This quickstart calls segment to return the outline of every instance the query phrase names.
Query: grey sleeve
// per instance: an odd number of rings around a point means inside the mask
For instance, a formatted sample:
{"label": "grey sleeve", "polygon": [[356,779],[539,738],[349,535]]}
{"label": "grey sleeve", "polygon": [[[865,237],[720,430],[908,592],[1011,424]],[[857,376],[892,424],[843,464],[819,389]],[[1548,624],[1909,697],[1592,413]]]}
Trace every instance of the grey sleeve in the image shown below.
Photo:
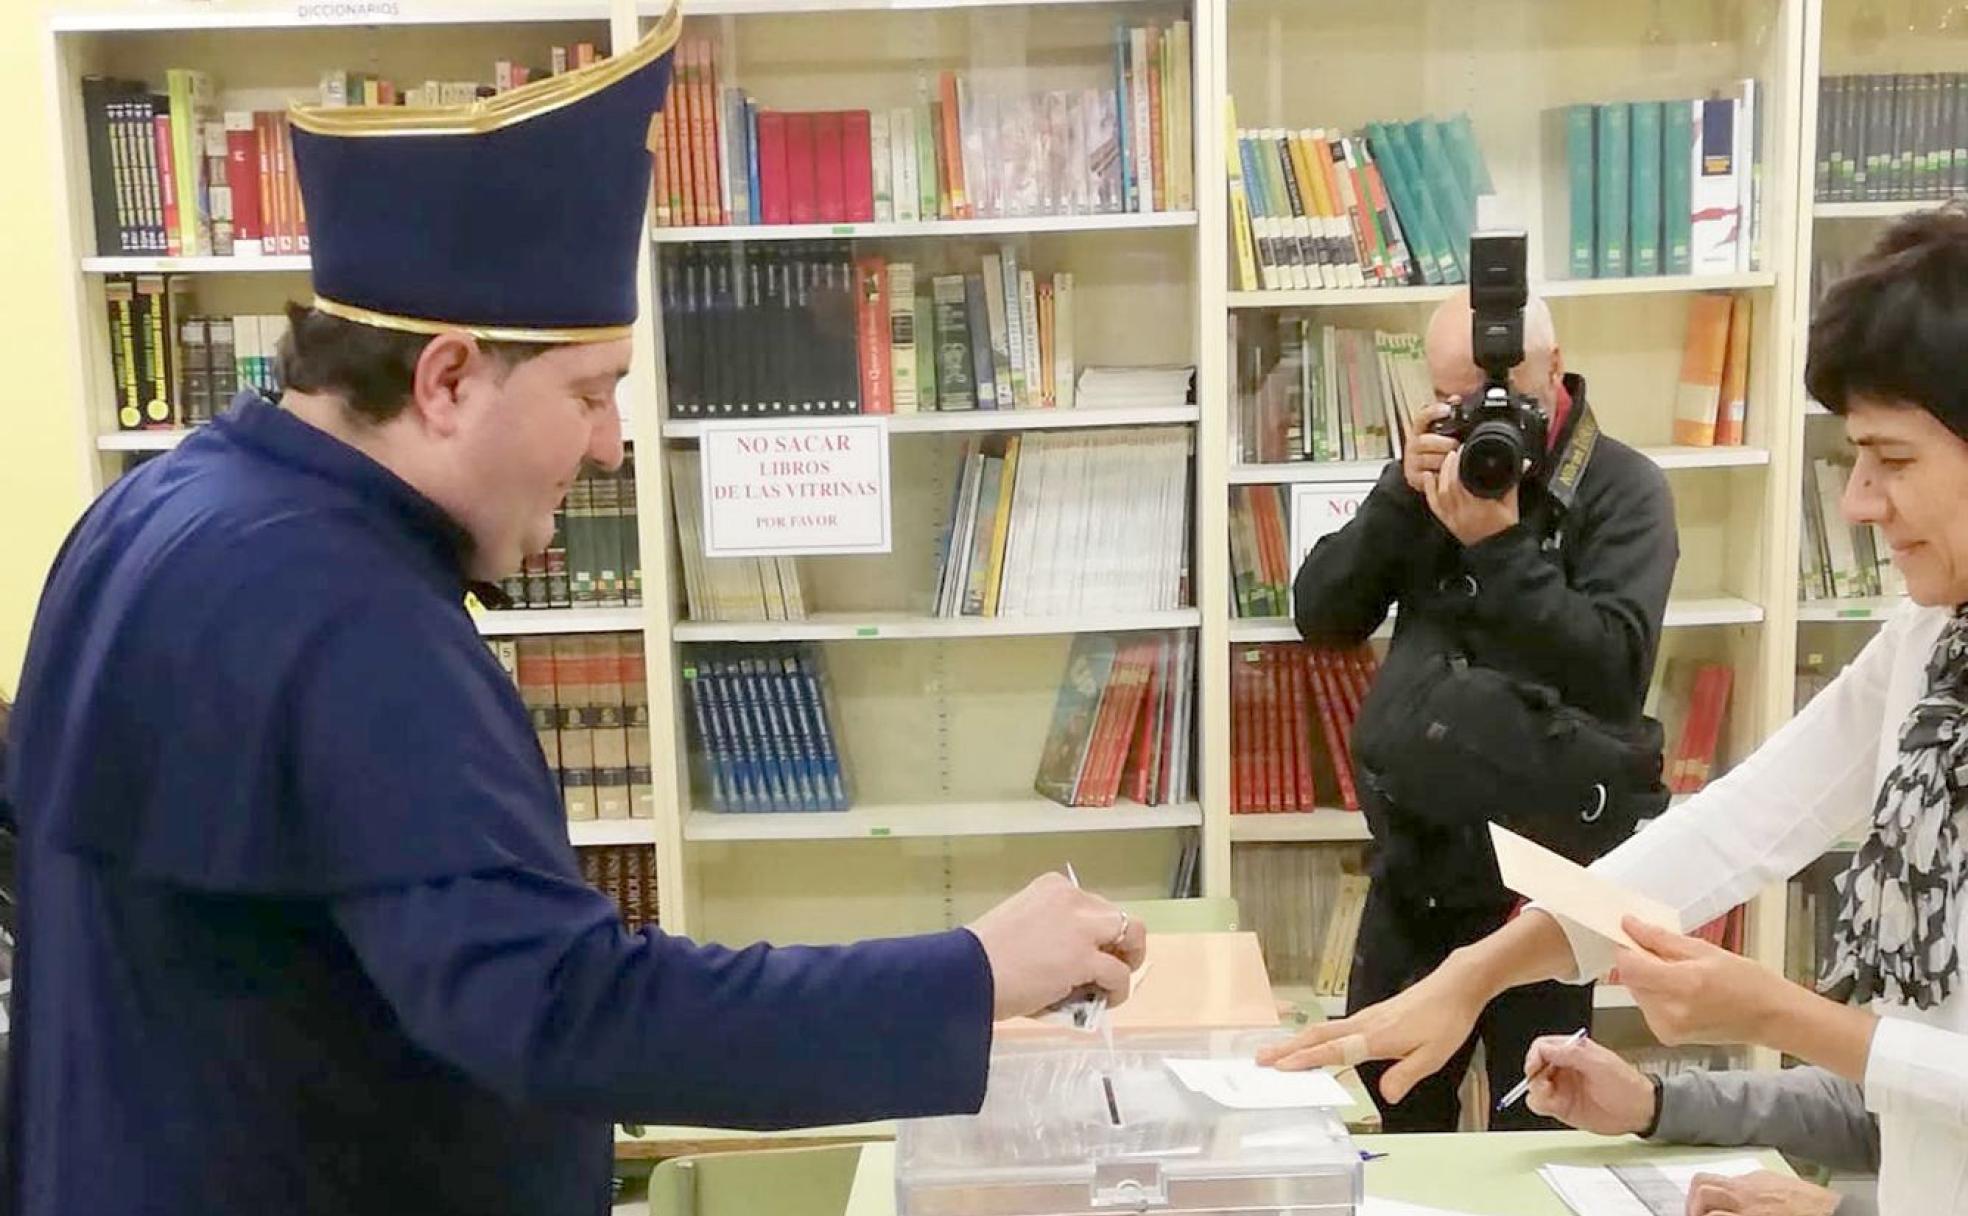
{"label": "grey sleeve", "polygon": [[1775,1072],[1689,1071],[1663,1079],[1660,1115],[1652,1140],[1668,1143],[1767,1147],[1838,1170],[1877,1172],[1880,1154],[1878,1124],[1865,1107],[1861,1089],[1843,1078],[1816,1067],[1796,1067]]}

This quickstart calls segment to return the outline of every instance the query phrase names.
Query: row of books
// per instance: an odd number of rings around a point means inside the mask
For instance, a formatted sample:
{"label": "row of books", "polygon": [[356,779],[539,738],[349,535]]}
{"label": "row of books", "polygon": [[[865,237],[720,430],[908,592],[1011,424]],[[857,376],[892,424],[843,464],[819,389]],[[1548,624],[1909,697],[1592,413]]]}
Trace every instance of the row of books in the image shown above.
{"label": "row of books", "polygon": [[1753,297],[1747,293],[1705,292],[1690,296],[1682,359],[1674,392],[1675,410],[1672,432],[1674,444],[1693,446],[1739,446],[1744,443],[1751,357]]}
{"label": "row of books", "polygon": [[707,622],[803,620],[807,615],[799,558],[790,557],[705,557],[703,543],[701,459],[698,450],[678,448],[667,453],[671,487],[685,586],[688,619]]}
{"label": "row of books", "polygon": [[286,331],[286,318],[276,315],[202,315],[193,312],[190,279],[173,274],[107,275],[104,285],[112,406],[120,431],[179,429],[208,421],[224,410],[241,387],[277,394],[276,350]]}
{"label": "row of books", "polygon": [[477,99],[494,96],[547,77],[589,66],[605,57],[592,42],[579,42],[565,46],[556,45],[547,49],[548,66],[528,65],[504,58],[493,62],[490,83],[477,80],[448,81],[426,80],[422,85],[404,86],[374,73],[333,69],[320,73],[317,95],[318,104],[329,107],[364,106],[446,107],[467,104]]}
{"label": "row of books", "polygon": [[1071,273],[1038,274],[1022,266],[1015,246],[984,254],[972,272],[918,276],[916,264],[872,255],[854,257],[845,243],[777,248],[736,246],[669,252],[661,259],[669,412],[675,418],[755,417],[788,414],[881,414],[982,409],[1074,408],[1078,370],[1074,350],[1074,285]]}
{"label": "row of books", "polygon": [[[284,111],[221,108],[218,87],[207,71],[169,68],[161,90],[139,80],[92,74],[82,77],[82,111],[90,174],[96,251],[102,255],[225,256],[302,255],[311,252],[306,216],[294,169],[292,138]],[[315,101],[322,105],[455,105],[520,86],[542,72],[508,60],[493,65],[493,83],[429,81],[406,89],[370,73],[329,70],[320,75]],[[594,44],[551,48],[552,74],[596,61]]]}
{"label": "row of books", "polygon": [[1835,849],[1805,868],[1787,884],[1786,905],[1786,932],[1784,974],[1795,982],[1814,986],[1832,955],[1840,903],[1834,882],[1850,865],[1851,845]]}
{"label": "row of books", "polygon": [[937,616],[1049,616],[1106,610],[1171,611],[1187,603],[1191,514],[1189,508],[1193,435],[1187,428],[1128,428],[1102,432],[1067,432],[979,437],[966,444],[946,525],[937,539]]}
{"label": "row of books", "polygon": [[1274,485],[1231,486],[1230,511],[1231,590],[1234,615],[1238,619],[1272,619],[1292,616],[1292,587],[1296,574],[1287,487]]}
{"label": "row of books", "polygon": [[1350,751],[1351,731],[1379,664],[1370,646],[1330,651],[1282,643],[1234,648],[1231,667],[1231,813],[1301,813],[1341,804],[1349,811],[1360,810]]}
{"label": "row of books", "polygon": [[1035,790],[1047,799],[1069,807],[1111,807],[1121,797],[1149,807],[1188,801],[1193,787],[1195,676],[1194,634],[1180,632],[1122,635],[1080,635],[1075,638],[1060,685],[1034,783]]}
{"label": "row of books", "polygon": [[650,756],[649,706],[643,638],[640,633],[600,633],[592,634],[487,639],[487,645],[516,686],[531,719],[549,767],[557,774],[569,820],[653,818],[655,803]]}
{"label": "row of books", "polygon": [[1321,998],[1346,994],[1359,920],[1367,888],[1361,848],[1356,845],[1246,844],[1237,846],[1232,873],[1232,889],[1243,927],[1256,933],[1273,984],[1308,987]]}
{"label": "row of books", "polygon": [[919,76],[915,104],[877,110],[790,111],[768,108],[738,86],[720,83],[712,44],[688,39],[678,47],[675,83],[658,126],[652,206],[660,226],[901,222],[1050,215],[1186,210],[1193,207],[1191,44],[1186,20],[1168,26],[1116,27],[1114,88],[1018,92],[983,89],[958,71]]}
{"label": "row of books", "polygon": [[1800,550],[1800,596],[1804,601],[1904,595],[1905,580],[1892,561],[1890,549],[1876,525],[1847,523],[1840,506],[1852,471],[1849,465],[1826,457],[1806,461],[1803,468],[1802,528]]}
{"label": "row of books", "polygon": [[1303,316],[1255,318],[1233,315],[1230,322],[1233,373],[1231,426],[1233,450],[1244,463],[1381,460],[1397,457],[1413,420],[1436,399],[1419,334],[1323,326]]}
{"label": "row of books", "polygon": [[641,604],[642,569],[634,458],[631,452],[613,473],[584,465],[556,512],[554,535],[546,551],[526,557],[520,571],[504,580],[501,588],[513,609],[634,607]]}
{"label": "row of books", "polygon": [[1836,202],[1943,199],[1968,190],[1968,73],[1948,72],[1826,76],[1820,79],[1814,182],[1816,200]]}
{"label": "row of books", "polygon": [[693,778],[700,797],[707,795],[710,808],[721,813],[834,812],[849,810],[850,799],[826,675],[818,649],[808,646],[755,646],[739,649],[693,647],[684,654],[682,672],[690,716]]}
{"label": "row of books", "polygon": [[1676,656],[1658,663],[1651,695],[1651,713],[1661,722],[1665,744],[1663,781],[1673,795],[1695,794],[1722,770],[1722,745],[1725,738],[1734,672],[1726,663]]}
{"label": "row of books", "polygon": [[646,845],[588,846],[576,850],[583,879],[615,903],[626,928],[631,932],[658,926],[658,896],[654,849]]}
{"label": "row of books", "polygon": [[1551,240],[1549,276],[1578,279],[1733,273],[1760,267],[1761,85],[1754,79],[1736,81],[1727,94],[1689,100],[1580,103],[1546,111],[1545,156],[1563,171],[1566,190],[1553,196],[1546,217]]}
{"label": "row of books", "polygon": [[1466,283],[1468,238],[1476,225],[1477,198],[1495,190],[1467,114],[1445,120],[1371,123],[1359,133],[1307,128],[1236,129],[1228,166],[1233,243],[1239,288],[1248,291]]}

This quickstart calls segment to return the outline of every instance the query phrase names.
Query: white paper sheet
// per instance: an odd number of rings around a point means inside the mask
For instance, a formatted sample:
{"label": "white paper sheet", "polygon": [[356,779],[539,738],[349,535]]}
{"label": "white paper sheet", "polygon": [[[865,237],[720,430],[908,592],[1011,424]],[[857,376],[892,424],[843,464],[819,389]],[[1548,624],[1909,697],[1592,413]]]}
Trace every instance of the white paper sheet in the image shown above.
{"label": "white paper sheet", "polygon": [[[1540,1169],[1540,1176],[1577,1216],[1652,1216],[1649,1210],[1624,1183],[1604,1167],[1548,1165]],[[1696,1173],[1707,1173],[1734,1177],[1753,1173],[1765,1168],[1756,1158],[1744,1156],[1704,1160],[1652,1163],[1679,1188],[1684,1200]]]}
{"label": "white paper sheet", "polygon": [[1206,1059],[1170,1057],[1165,1063],[1184,1085],[1226,1107],[1249,1110],[1315,1107],[1332,1108],[1351,1107],[1355,1102],[1333,1075],[1321,1070],[1286,1072],[1258,1065],[1253,1059]]}
{"label": "white paper sheet", "polygon": [[1489,827],[1503,883],[1510,889],[1622,946],[1636,946],[1620,925],[1626,914],[1676,933],[1685,932],[1675,910],[1658,901],[1624,889],[1560,855],[1492,822]]}

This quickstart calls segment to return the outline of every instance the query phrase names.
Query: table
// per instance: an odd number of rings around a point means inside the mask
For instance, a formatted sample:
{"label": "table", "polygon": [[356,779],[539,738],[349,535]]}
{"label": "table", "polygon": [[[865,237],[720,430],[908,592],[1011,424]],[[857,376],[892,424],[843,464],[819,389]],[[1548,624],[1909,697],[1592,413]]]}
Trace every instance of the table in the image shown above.
{"label": "table", "polygon": [[[1364,1150],[1387,1155],[1365,1165],[1368,1195],[1428,1205],[1479,1216],[1570,1216],[1567,1208],[1536,1173],[1543,1164],[1604,1165],[1643,1161],[1755,1155],[1772,1171],[1791,1172],[1774,1151],[1654,1146],[1629,1138],[1606,1138],[1578,1132],[1518,1132],[1362,1136],[1356,1140]],[[894,1143],[881,1142],[864,1145],[845,1216],[894,1216]]]}

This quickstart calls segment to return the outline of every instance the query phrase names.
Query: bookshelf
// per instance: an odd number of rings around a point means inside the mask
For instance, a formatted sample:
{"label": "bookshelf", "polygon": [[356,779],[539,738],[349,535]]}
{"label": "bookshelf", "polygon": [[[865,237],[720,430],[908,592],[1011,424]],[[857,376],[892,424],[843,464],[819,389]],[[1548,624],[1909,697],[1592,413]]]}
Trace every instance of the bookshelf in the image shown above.
{"label": "bookshelf", "polygon": [[[832,940],[961,924],[1039,870],[1071,860],[1087,882],[1129,899],[1163,896],[1189,836],[1200,841],[1199,893],[1228,896],[1244,846],[1360,846],[1362,817],[1338,810],[1231,815],[1231,656],[1238,647],[1293,640],[1283,620],[1236,620],[1229,585],[1230,488],[1372,480],[1381,462],[1247,464],[1231,445],[1232,326],[1300,315],[1318,323],[1417,332],[1446,287],[1240,291],[1222,174],[1231,96],[1239,126],[1334,126],[1467,112],[1498,190],[1486,221],[1530,228],[1535,286],[1551,302],[1568,366],[1587,375],[1601,422],[1661,465],[1675,494],[1683,550],[1661,654],[1727,661],[1737,673],[1725,755],[1738,759],[1790,715],[1800,634],[1878,618],[1886,602],[1797,605],[1802,461],[1813,439],[1799,386],[1814,246],[1854,238],[1916,203],[1815,201],[1810,175],[1817,78],[1827,72],[1946,71],[1951,42],[1895,35],[1867,45],[1850,36],[1855,0],[1665,0],[1648,4],[1425,0],[694,0],[685,36],[711,44],[717,79],[789,112],[910,106],[922,72],[961,71],[990,89],[1088,89],[1111,83],[1115,25],[1190,23],[1193,205],[1146,213],[653,227],[643,258],[635,366],[622,391],[636,463],[644,605],[479,614],[489,638],[640,631],[646,652],[655,819],[573,824],[576,843],[653,847],[664,926],[702,938]],[[803,621],[693,620],[672,501],[672,457],[695,450],[708,424],[670,414],[662,271],[672,258],[801,249],[821,243],[916,265],[922,275],[958,271],[1007,246],[1035,273],[1074,275],[1076,352],[1083,365],[1194,364],[1195,404],[901,414],[889,418],[896,546],[888,556],[803,559]],[[180,432],[119,432],[110,403],[104,289],[112,275],[187,275],[201,309],[266,315],[303,290],[307,258],[120,256],[95,249],[80,79],[91,72],[160,80],[172,66],[211,71],[226,105],[265,110],[313,93],[326,66],[412,79],[485,79],[490,63],[580,41],[626,46],[661,7],[633,0],[519,0],[494,6],[425,0],[312,8],[290,0],[77,0],[49,23],[69,265],[58,306],[74,318],[83,400],[73,413],[77,454],[100,489],[137,457],[168,449]],[[1183,432],[1194,440],[1184,605],[1009,617],[935,617],[934,553],[969,443],[1144,430]],[[1729,273],[1578,280],[1550,274],[1543,232],[1564,187],[1539,134],[1543,110],[1577,102],[1695,96],[1747,77],[1759,81],[1761,259]],[[1076,638],[1185,637],[1194,651],[1195,788],[1167,806],[1066,809],[1036,797],[1031,782],[1061,674]],[[855,800],[846,813],[715,813],[693,780],[687,672],[698,654],[800,644],[825,661]],[[1753,304],[1747,433],[1739,447],[1676,446],[1671,403],[1691,298],[1728,290]],[[1749,951],[1775,964],[1784,946],[1783,899],[1763,897],[1752,908]]]}

